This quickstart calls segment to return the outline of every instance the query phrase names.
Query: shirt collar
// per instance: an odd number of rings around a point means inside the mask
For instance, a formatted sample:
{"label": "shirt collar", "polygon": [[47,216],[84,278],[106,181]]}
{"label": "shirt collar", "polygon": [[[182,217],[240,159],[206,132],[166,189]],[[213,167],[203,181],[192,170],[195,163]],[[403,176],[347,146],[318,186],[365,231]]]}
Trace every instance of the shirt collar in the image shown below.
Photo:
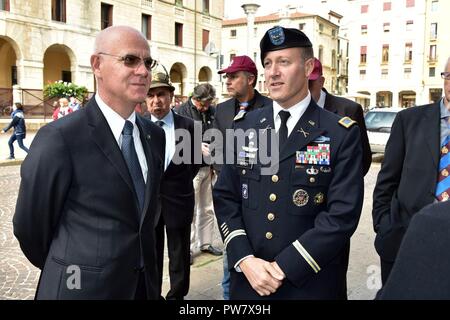
{"label": "shirt collar", "polygon": [[300,118],[306,110],[309,105],[311,101],[311,95],[309,91],[308,90],[308,95],[302,100],[288,109],[283,108],[275,101],[273,101],[274,123],[278,117],[279,118],[278,112],[282,110],[290,112],[291,116],[290,118],[294,119],[296,123]]}
{"label": "shirt collar", "polygon": [[322,108],[324,108],[326,98],[326,94],[323,89],[322,91],[321,89],[320,94],[320,96],[318,102],[317,100],[317,105],[321,107]]}
{"label": "shirt collar", "polygon": [[444,103],[444,98],[442,98],[440,102],[440,115],[441,119],[448,117],[450,117],[450,112],[446,107]]}
{"label": "shirt collar", "polygon": [[108,124],[115,138],[118,143],[123,129],[125,124],[125,121],[128,120],[132,122],[134,127],[136,122],[136,116],[135,111],[125,120],[102,100],[98,93],[95,94],[95,99],[101,111],[105,117]]}
{"label": "shirt collar", "polygon": [[161,119],[156,118],[154,115],[151,115],[151,121],[154,122],[158,121],[163,121],[166,126],[171,127],[174,125],[174,117],[172,111],[173,110],[169,110],[169,112]]}

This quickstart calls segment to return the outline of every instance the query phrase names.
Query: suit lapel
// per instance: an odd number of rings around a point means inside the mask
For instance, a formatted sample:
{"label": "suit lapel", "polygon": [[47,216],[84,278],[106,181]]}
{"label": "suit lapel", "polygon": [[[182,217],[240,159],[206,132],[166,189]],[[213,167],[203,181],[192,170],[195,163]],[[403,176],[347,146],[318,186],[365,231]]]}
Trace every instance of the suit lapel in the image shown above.
{"label": "suit lapel", "polygon": [[319,108],[311,99],[311,102],[307,108],[305,112],[299,120],[291,133],[286,143],[280,153],[280,162],[290,157],[292,154],[306,146],[306,145],[325,132],[325,129],[319,128]]}
{"label": "suit lapel", "polygon": [[424,109],[425,111],[421,123],[423,127],[422,129],[417,129],[421,132],[424,132],[426,144],[429,149],[433,162],[436,168],[439,166],[440,154],[440,101],[432,105],[428,108]]}
{"label": "suit lapel", "polygon": [[118,145],[110,128],[105,118],[94,99],[91,99],[86,108],[86,112],[88,119],[89,126],[91,127],[91,137],[110,162],[113,167],[115,167],[118,172],[133,193],[135,193],[133,183],[126,164]]}

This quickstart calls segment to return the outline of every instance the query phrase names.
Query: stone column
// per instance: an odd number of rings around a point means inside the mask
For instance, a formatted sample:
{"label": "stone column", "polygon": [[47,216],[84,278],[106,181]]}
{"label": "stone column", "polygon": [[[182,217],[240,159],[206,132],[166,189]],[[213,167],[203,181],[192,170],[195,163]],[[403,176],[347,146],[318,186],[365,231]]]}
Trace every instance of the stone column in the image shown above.
{"label": "stone column", "polygon": [[253,58],[253,55],[252,50],[253,52],[252,40],[254,37],[254,29],[255,15],[257,10],[260,6],[260,5],[253,3],[248,3],[241,6],[247,16],[247,44],[246,53],[249,57]]}

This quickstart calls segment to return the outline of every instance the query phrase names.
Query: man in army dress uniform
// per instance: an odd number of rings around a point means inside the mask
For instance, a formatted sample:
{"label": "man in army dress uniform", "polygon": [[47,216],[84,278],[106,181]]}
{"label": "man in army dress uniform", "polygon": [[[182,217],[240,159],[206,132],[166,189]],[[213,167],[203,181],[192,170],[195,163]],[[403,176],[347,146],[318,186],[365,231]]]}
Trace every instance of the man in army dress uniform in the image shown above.
{"label": "man in army dress uniform", "polygon": [[[230,299],[344,299],[345,283],[348,260],[350,238],[357,226],[361,212],[363,196],[363,175],[361,167],[362,155],[359,129],[349,117],[341,118],[318,107],[308,91],[308,78],[313,69],[313,53],[311,41],[300,30],[275,27],[267,31],[261,42],[261,59],[265,69],[265,79],[274,105],[251,112],[235,125],[235,146],[236,160],[234,164],[226,164],[213,192],[215,209],[220,231],[226,247],[231,276]],[[270,150],[269,156],[275,163],[266,164],[261,155],[262,150]],[[236,135],[239,129],[249,132],[243,140]]]}

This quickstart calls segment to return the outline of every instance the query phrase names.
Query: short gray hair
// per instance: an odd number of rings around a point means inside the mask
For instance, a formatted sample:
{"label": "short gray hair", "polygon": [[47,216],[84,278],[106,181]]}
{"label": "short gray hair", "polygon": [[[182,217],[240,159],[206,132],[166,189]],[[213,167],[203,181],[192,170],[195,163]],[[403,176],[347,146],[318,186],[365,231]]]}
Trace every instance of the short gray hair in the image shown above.
{"label": "short gray hair", "polygon": [[211,84],[207,83],[197,85],[194,89],[192,97],[193,98],[198,101],[210,101],[215,99],[216,93],[214,88]]}

